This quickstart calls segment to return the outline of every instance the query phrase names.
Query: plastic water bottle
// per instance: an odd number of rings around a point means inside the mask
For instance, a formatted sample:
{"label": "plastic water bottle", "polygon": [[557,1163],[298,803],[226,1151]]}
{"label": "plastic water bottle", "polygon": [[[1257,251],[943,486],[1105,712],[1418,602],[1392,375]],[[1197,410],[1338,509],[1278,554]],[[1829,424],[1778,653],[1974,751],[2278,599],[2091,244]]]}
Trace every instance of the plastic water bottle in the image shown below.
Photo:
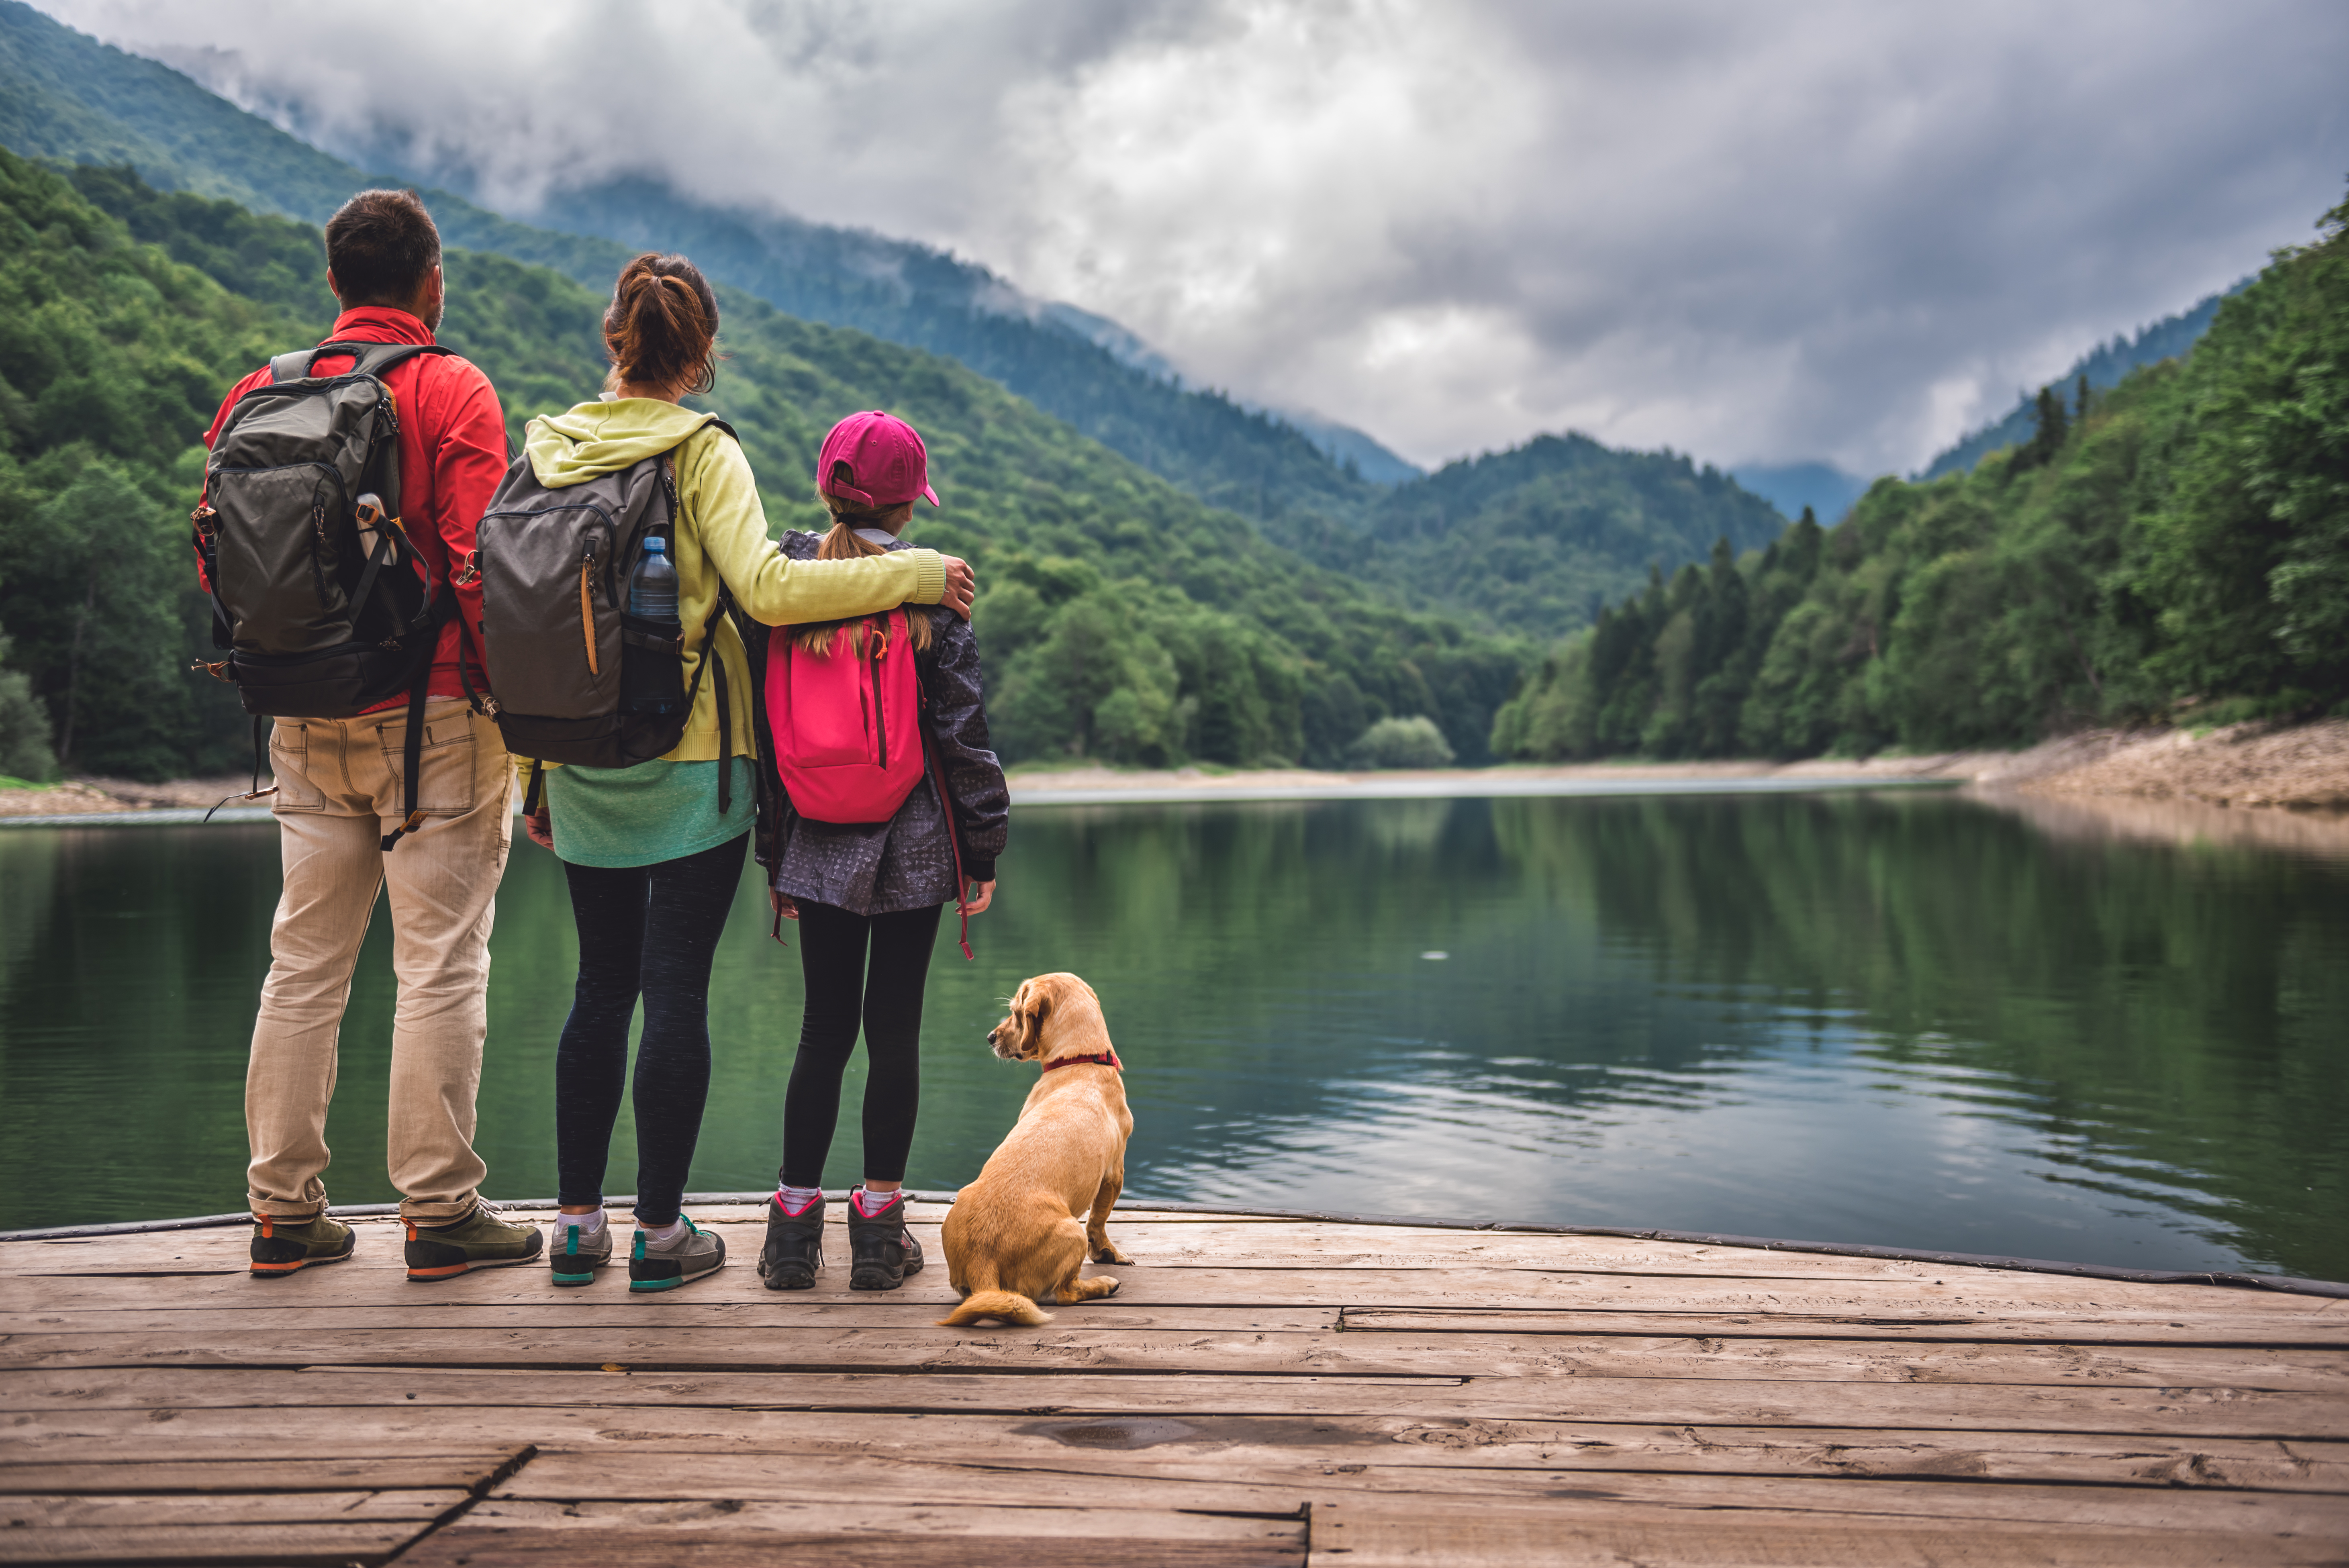
{"label": "plastic water bottle", "polygon": [[[627,615],[640,624],[636,629],[650,636],[681,638],[678,573],[667,557],[665,540],[657,536],[647,539],[628,583]],[[622,711],[638,715],[674,714],[683,707],[682,656],[624,644]]]}

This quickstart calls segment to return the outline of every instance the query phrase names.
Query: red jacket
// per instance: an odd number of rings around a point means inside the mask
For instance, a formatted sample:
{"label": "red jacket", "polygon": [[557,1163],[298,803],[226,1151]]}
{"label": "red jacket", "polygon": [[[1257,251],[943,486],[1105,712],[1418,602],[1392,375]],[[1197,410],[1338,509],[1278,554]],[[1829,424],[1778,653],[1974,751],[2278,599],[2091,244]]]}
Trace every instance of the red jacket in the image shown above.
{"label": "red jacket", "polygon": [[[451,561],[463,561],[475,547],[476,526],[509,463],[502,408],[488,377],[469,361],[454,356],[424,356],[408,360],[385,374],[399,418],[402,522],[430,570],[437,589],[450,584]],[[484,665],[477,631],[482,612],[479,581],[457,587],[459,614],[443,626],[428,692],[434,698],[463,696],[457,663],[461,638],[477,689],[484,685]],[[432,344],[432,334],[419,318],[401,309],[365,305],[343,312],[326,340]],[[217,438],[233,405],[243,392],[273,379],[265,365],[233,387],[203,438],[208,449]],[[348,356],[322,356],[314,367],[317,374],[338,374],[354,363]],[[405,704],[405,696],[372,710]]]}

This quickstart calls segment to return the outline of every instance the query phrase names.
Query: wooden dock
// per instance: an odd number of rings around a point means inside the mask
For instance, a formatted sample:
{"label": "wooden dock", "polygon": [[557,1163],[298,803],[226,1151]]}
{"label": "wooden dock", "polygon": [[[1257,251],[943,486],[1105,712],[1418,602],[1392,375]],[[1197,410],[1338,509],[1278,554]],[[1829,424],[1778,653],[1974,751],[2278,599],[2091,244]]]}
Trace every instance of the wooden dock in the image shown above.
{"label": "wooden dock", "polygon": [[1628,1239],[1121,1211],[1123,1292],[1032,1330],[932,1326],[949,1301],[932,1203],[916,1215],[933,1265],[895,1296],[851,1295],[842,1236],[820,1289],[785,1296],[761,1288],[757,1208],[697,1209],[728,1238],[732,1265],[675,1296],[631,1296],[620,1269],[588,1289],[554,1290],[539,1267],[492,1270],[432,1286],[405,1281],[396,1225],[365,1221],[353,1261],[275,1282],[248,1277],[241,1228],[0,1243],[0,1563],[401,1563],[406,1568],[573,1564],[1295,1565],[1478,1564],[2339,1564],[2349,1561],[2349,1299]]}

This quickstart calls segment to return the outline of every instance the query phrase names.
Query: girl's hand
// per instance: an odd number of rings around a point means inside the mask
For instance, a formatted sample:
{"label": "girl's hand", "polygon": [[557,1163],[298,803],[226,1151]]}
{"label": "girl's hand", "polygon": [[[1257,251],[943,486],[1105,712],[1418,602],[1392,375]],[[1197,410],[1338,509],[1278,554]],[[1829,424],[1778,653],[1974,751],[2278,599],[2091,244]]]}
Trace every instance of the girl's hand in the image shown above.
{"label": "girl's hand", "polygon": [[769,892],[771,910],[782,918],[796,921],[800,916],[795,902],[791,898],[770,886]]}
{"label": "girl's hand", "polygon": [[963,913],[977,914],[985,911],[989,905],[997,882],[990,880],[983,882],[975,882],[970,884],[976,891],[968,898]]}
{"label": "girl's hand", "polygon": [[538,811],[524,818],[526,832],[531,841],[549,850],[554,848],[550,810],[543,805]]}

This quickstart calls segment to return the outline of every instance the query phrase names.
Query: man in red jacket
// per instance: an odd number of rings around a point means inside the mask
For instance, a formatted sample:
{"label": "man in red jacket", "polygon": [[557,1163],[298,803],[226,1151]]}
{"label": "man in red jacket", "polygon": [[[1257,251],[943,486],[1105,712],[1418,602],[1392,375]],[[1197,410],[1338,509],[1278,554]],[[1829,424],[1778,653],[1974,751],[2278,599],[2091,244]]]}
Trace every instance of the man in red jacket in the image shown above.
{"label": "man in red jacket", "polygon": [[[481,671],[480,583],[455,583],[459,611],[442,628],[428,689],[418,805],[426,820],[386,853],[382,839],[402,821],[406,696],[347,720],[277,718],[271,745],[285,880],[249,1060],[246,1093],[254,1274],[281,1274],[351,1255],[354,1233],[326,1215],[325,1126],[353,970],[378,888],[388,888],[396,977],[387,1167],[402,1200],[411,1278],[435,1278],[535,1256],[543,1243],[537,1227],[505,1223],[478,1199],[486,1167],[471,1145],[486,1019],[487,943],[511,838],[511,762],[495,725],[470,709],[458,661]],[[415,356],[384,373],[398,415],[401,504],[407,533],[442,587],[474,547],[476,526],[508,463],[503,412],[482,371],[456,356]],[[326,341],[431,344],[445,300],[438,228],[412,192],[371,190],[354,196],[326,225],[328,284],[344,308]],[[211,446],[240,394],[272,378],[265,366],[231,390],[205,439]],[[320,356],[313,375],[347,371],[350,356]]]}

